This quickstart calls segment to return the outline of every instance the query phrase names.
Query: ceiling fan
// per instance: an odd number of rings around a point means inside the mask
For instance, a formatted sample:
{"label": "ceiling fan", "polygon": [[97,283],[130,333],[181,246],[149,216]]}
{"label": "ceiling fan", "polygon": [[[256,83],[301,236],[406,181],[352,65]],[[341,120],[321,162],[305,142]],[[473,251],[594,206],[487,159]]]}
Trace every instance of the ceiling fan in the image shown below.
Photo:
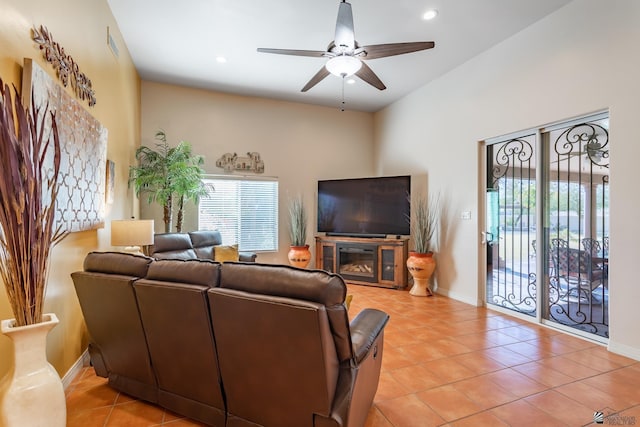
{"label": "ceiling fan", "polygon": [[568,160],[569,158],[576,157],[584,155],[586,160],[590,161],[595,164],[600,164],[604,159],[608,158],[609,154],[609,150],[604,147],[602,143],[595,141],[591,141],[585,144],[582,150],[578,150],[569,152],[564,154],[564,158],[556,160],[554,163],[564,160]]}
{"label": "ceiling fan", "polygon": [[334,41],[329,44],[326,51],[258,48],[257,52],[287,55],[330,58],[327,62],[308,82],[301,91],[306,92],[317,84],[330,74],[334,74],[343,78],[354,74],[364,81],[380,90],[386,89],[385,85],[363,60],[375,59],[414,52],[433,48],[436,44],[431,41],[382,44],[365,46],[360,46],[355,39],[352,9],[351,4],[344,0],[339,5]]}
{"label": "ceiling fan", "polygon": [[[594,124],[581,124],[572,127],[563,133],[556,141],[556,147],[560,142],[563,151],[557,154],[559,158],[551,163],[557,163],[562,161],[566,161],[574,157],[584,156],[584,161],[590,161],[593,165],[603,166],[608,168],[609,149],[608,148],[608,130],[600,125]],[[565,150],[569,147],[569,151]]]}

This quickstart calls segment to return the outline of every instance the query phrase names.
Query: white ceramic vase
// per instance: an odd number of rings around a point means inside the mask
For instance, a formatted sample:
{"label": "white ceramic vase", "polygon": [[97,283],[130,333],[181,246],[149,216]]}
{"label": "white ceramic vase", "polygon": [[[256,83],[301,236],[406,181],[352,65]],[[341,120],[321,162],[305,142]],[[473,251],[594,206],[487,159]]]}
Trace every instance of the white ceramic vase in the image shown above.
{"label": "white ceramic vase", "polygon": [[14,319],[2,320],[1,325],[1,332],[11,339],[13,345],[14,363],[7,375],[0,380],[0,427],[64,427],[66,423],[66,406],[64,390],[61,379],[52,365],[48,363],[46,356],[46,343],[48,332],[60,322],[54,313],[43,314],[43,323],[17,327]]}

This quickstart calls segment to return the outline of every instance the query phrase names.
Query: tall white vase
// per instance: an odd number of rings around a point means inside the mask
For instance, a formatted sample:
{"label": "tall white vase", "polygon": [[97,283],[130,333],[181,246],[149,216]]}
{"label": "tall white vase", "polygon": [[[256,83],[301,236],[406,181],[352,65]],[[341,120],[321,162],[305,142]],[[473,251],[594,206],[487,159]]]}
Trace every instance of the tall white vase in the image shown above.
{"label": "tall white vase", "polygon": [[15,327],[15,319],[1,320],[1,332],[11,339],[13,345],[14,363],[7,375],[0,382],[0,427],[64,427],[66,423],[66,406],[64,390],[61,379],[52,365],[48,363],[46,356],[46,341],[49,331],[60,322],[54,313],[43,314],[43,322],[38,324]]}

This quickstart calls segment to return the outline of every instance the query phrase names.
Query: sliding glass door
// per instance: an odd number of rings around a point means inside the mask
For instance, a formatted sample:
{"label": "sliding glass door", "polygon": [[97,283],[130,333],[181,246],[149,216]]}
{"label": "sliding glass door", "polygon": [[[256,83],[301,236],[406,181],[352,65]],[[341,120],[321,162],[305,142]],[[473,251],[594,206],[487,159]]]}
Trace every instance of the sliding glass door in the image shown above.
{"label": "sliding glass door", "polygon": [[487,251],[486,302],[495,307],[516,312],[576,333],[608,339],[609,253],[609,143],[607,114],[600,114],[490,141],[486,144],[486,225],[484,235]]}
{"label": "sliding glass door", "polygon": [[536,268],[536,166],[535,133],[510,139],[487,146],[488,172],[487,180],[486,207],[487,228],[485,238],[487,245],[487,278],[486,297],[488,303],[512,310],[531,316],[535,316],[538,308]]}

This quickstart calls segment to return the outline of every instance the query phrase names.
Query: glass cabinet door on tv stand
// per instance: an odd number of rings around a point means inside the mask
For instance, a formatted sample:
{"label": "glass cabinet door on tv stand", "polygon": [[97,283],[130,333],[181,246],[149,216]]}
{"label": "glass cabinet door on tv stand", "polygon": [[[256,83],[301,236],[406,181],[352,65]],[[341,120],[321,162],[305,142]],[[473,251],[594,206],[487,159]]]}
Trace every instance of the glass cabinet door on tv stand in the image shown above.
{"label": "glass cabinet door on tv stand", "polygon": [[408,238],[367,238],[336,236],[316,236],[316,268],[341,275],[347,283],[394,288],[403,288],[407,286],[408,273],[406,267],[406,262],[408,254]]}

